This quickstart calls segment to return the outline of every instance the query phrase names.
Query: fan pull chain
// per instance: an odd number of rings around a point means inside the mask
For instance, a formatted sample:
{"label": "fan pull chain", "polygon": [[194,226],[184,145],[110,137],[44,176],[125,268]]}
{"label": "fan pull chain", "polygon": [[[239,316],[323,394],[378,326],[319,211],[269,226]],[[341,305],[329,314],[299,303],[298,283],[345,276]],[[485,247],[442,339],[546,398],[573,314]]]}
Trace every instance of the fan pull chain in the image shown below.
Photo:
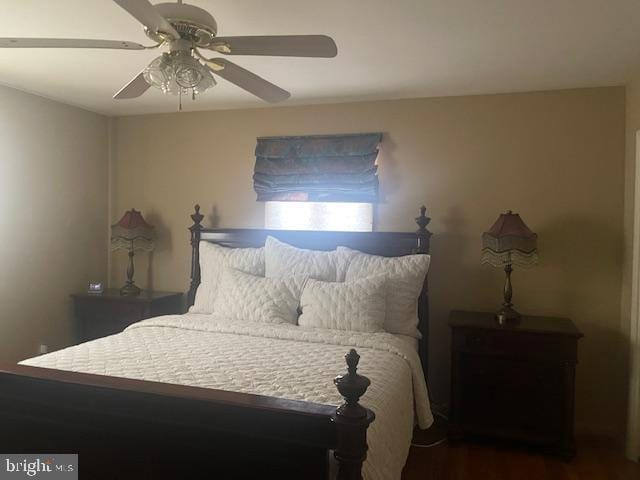
{"label": "fan pull chain", "polygon": [[182,111],[182,88],[180,88],[179,91],[179,111]]}

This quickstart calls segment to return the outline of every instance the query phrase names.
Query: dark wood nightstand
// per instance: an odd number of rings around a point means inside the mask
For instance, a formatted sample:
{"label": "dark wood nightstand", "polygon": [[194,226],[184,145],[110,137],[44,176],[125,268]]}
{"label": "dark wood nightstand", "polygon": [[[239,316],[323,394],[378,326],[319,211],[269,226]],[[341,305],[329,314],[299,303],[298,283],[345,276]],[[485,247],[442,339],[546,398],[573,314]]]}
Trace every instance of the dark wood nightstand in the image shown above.
{"label": "dark wood nightstand", "polygon": [[78,324],[78,335],[80,343],[86,341],[120,332],[131,324],[144,319],[162,315],[182,313],[183,307],[182,300],[183,294],[176,292],[155,292],[143,291],[139,296],[122,296],[118,289],[106,289],[100,294],[80,293],[72,295],[75,314]]}
{"label": "dark wood nightstand", "polygon": [[450,437],[454,440],[473,435],[491,436],[548,446],[567,459],[575,454],[574,433],[574,384],[578,340],[583,336],[570,319],[526,316],[517,324],[501,326],[496,321],[493,313],[453,311],[450,316],[449,324],[452,329],[452,349]]}

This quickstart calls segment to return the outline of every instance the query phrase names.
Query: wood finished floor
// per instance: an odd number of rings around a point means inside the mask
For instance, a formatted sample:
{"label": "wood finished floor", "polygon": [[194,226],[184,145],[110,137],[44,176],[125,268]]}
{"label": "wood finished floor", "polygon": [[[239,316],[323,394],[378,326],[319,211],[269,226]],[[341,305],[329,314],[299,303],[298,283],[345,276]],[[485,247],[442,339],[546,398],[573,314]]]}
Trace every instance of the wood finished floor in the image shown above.
{"label": "wood finished floor", "polygon": [[626,460],[620,449],[612,448],[607,440],[590,438],[578,438],[578,452],[573,461],[567,463],[553,457],[525,450],[487,444],[473,443],[443,444],[429,448],[412,448],[403,476],[403,480],[598,480],[640,480],[640,464]]}

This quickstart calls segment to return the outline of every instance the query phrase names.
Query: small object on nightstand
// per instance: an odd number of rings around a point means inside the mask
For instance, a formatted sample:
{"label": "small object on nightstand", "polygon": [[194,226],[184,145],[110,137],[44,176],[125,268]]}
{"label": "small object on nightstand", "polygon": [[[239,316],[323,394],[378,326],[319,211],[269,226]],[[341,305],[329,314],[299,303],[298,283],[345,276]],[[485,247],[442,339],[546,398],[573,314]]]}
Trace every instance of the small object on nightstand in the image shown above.
{"label": "small object on nightstand", "polygon": [[501,214],[489,230],[482,235],[482,263],[486,263],[496,267],[504,268],[506,278],[503,292],[504,300],[501,308],[496,314],[496,320],[501,324],[519,320],[521,316],[513,307],[512,301],[512,291],[511,276],[513,264],[525,268],[537,264],[537,235],[530,230],[518,215],[509,210],[506,214]]}
{"label": "small object on nightstand", "polygon": [[178,292],[156,292],[144,291],[136,296],[123,296],[118,289],[107,289],[100,293],[81,293],[72,295],[74,306],[75,316],[78,323],[78,341],[83,342],[120,332],[131,324],[147,318],[163,315],[183,313],[183,294]]}
{"label": "small object on nightstand", "polygon": [[87,293],[92,294],[99,294],[103,293],[104,289],[102,283],[89,283]]}
{"label": "small object on nightstand", "polygon": [[121,295],[140,295],[141,289],[135,285],[133,278],[134,274],[134,251],[152,251],[154,247],[154,240],[156,236],[154,227],[147,223],[142,216],[141,212],[131,208],[131,210],[126,212],[119,222],[111,226],[111,244],[112,250],[124,249],[128,251],[129,262],[127,270],[127,279],[126,283],[120,290]]}
{"label": "small object on nightstand", "polygon": [[564,458],[570,458],[575,454],[574,435],[574,384],[578,341],[583,335],[569,319],[544,317],[524,316],[515,324],[497,325],[492,313],[462,311],[452,311],[448,322],[452,330],[451,402],[450,415],[450,438],[454,440],[469,436],[491,436],[551,447]]}

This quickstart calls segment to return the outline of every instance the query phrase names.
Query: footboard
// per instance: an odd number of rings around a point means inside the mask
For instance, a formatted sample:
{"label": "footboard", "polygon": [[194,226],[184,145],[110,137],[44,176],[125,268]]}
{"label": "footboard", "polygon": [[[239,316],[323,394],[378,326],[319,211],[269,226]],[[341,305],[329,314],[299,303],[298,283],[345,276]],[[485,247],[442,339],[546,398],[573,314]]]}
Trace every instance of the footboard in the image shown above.
{"label": "footboard", "polygon": [[0,453],[78,453],[81,478],[255,478],[266,474],[283,478],[328,479],[360,479],[362,464],[367,455],[366,430],[374,418],[373,412],[361,406],[359,400],[369,386],[369,379],[356,373],[359,357],[354,349],[346,355],[348,372],[333,381],[346,402],[337,407],[249,394],[16,365],[0,367]]}

